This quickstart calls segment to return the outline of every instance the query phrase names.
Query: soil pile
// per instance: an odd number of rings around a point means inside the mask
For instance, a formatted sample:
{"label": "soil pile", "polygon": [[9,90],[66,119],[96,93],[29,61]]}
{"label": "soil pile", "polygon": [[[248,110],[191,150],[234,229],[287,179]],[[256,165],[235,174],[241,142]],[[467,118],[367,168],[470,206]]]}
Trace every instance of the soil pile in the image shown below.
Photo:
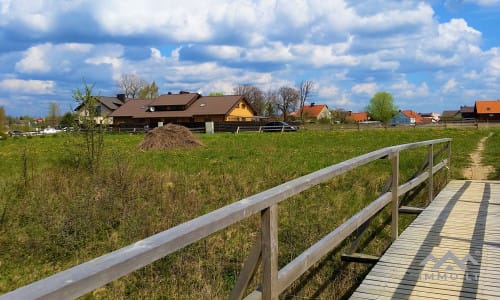
{"label": "soil pile", "polygon": [[191,131],[187,128],[183,126],[171,124],[161,127],[156,128],[147,133],[143,141],[139,145],[139,149],[144,150],[164,150],[184,148],[191,148],[205,145],[197,138],[197,137],[193,135]]}

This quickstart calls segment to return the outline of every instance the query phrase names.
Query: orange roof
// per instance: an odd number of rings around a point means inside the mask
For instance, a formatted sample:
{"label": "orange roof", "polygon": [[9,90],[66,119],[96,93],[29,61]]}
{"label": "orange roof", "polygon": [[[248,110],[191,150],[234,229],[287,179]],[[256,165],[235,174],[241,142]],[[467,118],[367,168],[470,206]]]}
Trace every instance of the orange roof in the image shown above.
{"label": "orange roof", "polygon": [[425,121],[420,114],[417,113],[413,111],[409,110],[404,110],[400,112],[404,113],[403,114],[410,118],[414,118],[415,119],[415,123],[423,123]]}
{"label": "orange roof", "polygon": [[353,113],[351,112],[347,117],[347,118],[352,120],[356,122],[359,122],[368,121],[368,113],[364,112]]}
{"label": "orange roof", "polygon": [[[303,106],[303,116],[307,117],[312,118],[312,117],[317,118],[318,116],[325,107],[328,108],[326,104],[317,104],[313,105]],[[293,113],[292,112],[291,116],[296,117],[300,117],[301,113],[300,114],[301,110],[298,111]]]}
{"label": "orange roof", "polygon": [[479,114],[483,114],[500,113],[500,100],[477,100],[475,103],[476,113]]}

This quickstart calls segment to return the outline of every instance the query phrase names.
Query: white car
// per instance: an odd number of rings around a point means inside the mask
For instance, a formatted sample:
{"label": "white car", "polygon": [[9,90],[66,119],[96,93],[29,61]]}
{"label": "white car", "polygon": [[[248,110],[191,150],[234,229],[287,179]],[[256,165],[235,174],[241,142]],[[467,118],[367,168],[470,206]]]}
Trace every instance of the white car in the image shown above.
{"label": "white car", "polygon": [[50,128],[46,128],[43,130],[43,134],[54,134],[58,132],[56,129],[52,128],[48,127]]}

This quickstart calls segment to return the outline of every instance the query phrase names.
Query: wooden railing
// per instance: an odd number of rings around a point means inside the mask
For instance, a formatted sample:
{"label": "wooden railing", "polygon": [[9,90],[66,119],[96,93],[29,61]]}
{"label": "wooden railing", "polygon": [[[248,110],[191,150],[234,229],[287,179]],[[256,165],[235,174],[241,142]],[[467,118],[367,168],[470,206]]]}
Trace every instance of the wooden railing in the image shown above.
{"label": "wooden railing", "polygon": [[[246,298],[253,299],[277,299],[279,295],[313,265],[343,242],[349,236],[390,203],[392,207],[392,238],[396,240],[398,232],[399,197],[426,181],[429,187],[428,202],[433,200],[433,175],[444,167],[448,167],[447,178],[448,180],[451,149],[451,139],[445,138],[383,148],[322,169],[241,200],[115,251],[0,296],[0,300],[13,299],[65,299],[78,297],[134,271],[225,228],[257,213],[261,213],[261,232],[243,268],[230,296],[231,300],[244,298],[248,285],[261,262],[263,269],[261,287]],[[392,188],[313,245],[278,271],[278,203],[305,190],[358,167],[382,158],[389,158],[392,162]],[[399,155],[401,151],[428,145],[428,154],[424,163],[418,172],[403,184],[399,184]],[[435,163],[435,157],[445,152],[440,162]],[[435,153],[435,144],[443,144],[442,149]]]}

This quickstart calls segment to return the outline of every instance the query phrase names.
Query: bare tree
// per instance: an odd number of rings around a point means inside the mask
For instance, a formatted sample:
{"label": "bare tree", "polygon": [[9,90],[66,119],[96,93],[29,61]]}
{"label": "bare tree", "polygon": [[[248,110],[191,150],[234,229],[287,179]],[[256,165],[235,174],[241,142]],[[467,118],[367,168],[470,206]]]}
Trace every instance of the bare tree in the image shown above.
{"label": "bare tree", "polygon": [[158,97],[158,87],[155,82],[154,80],[151,84],[146,84],[139,92],[139,98],[142,99],[152,99]]}
{"label": "bare tree", "polygon": [[249,85],[242,85],[234,88],[233,90],[236,95],[243,95],[258,115],[264,115],[265,111],[265,106],[266,102],[265,100],[264,93],[257,87]]}
{"label": "bare tree", "polygon": [[294,111],[297,107],[300,97],[299,91],[294,88],[288,87],[281,87],[278,92],[278,96],[276,100],[276,107],[282,112],[283,116],[283,120],[287,120],[288,113]]}
{"label": "bare tree", "polygon": [[80,125],[82,128],[81,133],[83,137],[83,144],[77,145],[77,149],[80,149],[81,153],[77,157],[83,161],[84,166],[94,174],[97,169],[103,153],[104,145],[104,126],[96,124],[96,117],[98,117],[98,97],[92,95],[92,91],[95,85],[89,86],[84,80],[82,89],[79,88],[73,91],[73,97],[77,104],[82,107],[84,113],[80,115]]}
{"label": "bare tree", "polygon": [[303,120],[303,110],[305,103],[308,99],[312,90],[314,85],[313,81],[309,80],[303,80],[300,84],[299,91],[300,95],[299,104],[300,115],[300,119]]}
{"label": "bare tree", "polygon": [[59,124],[58,123],[60,118],[60,110],[58,105],[57,102],[53,101],[49,103],[51,104],[50,105],[48,114],[47,119],[50,126],[54,127]]}
{"label": "bare tree", "polygon": [[149,84],[142,78],[135,74],[122,74],[120,79],[119,79],[117,83],[121,90],[126,96],[128,98],[135,99],[138,95],[139,97],[139,92],[146,86]]}
{"label": "bare tree", "polygon": [[276,104],[278,101],[278,93],[279,92],[270,90],[271,91],[266,92],[264,96],[264,107],[263,116],[270,117],[275,116],[277,107]]}
{"label": "bare tree", "polygon": [[0,137],[6,135],[6,128],[7,118],[4,107],[2,106],[0,106]]}

